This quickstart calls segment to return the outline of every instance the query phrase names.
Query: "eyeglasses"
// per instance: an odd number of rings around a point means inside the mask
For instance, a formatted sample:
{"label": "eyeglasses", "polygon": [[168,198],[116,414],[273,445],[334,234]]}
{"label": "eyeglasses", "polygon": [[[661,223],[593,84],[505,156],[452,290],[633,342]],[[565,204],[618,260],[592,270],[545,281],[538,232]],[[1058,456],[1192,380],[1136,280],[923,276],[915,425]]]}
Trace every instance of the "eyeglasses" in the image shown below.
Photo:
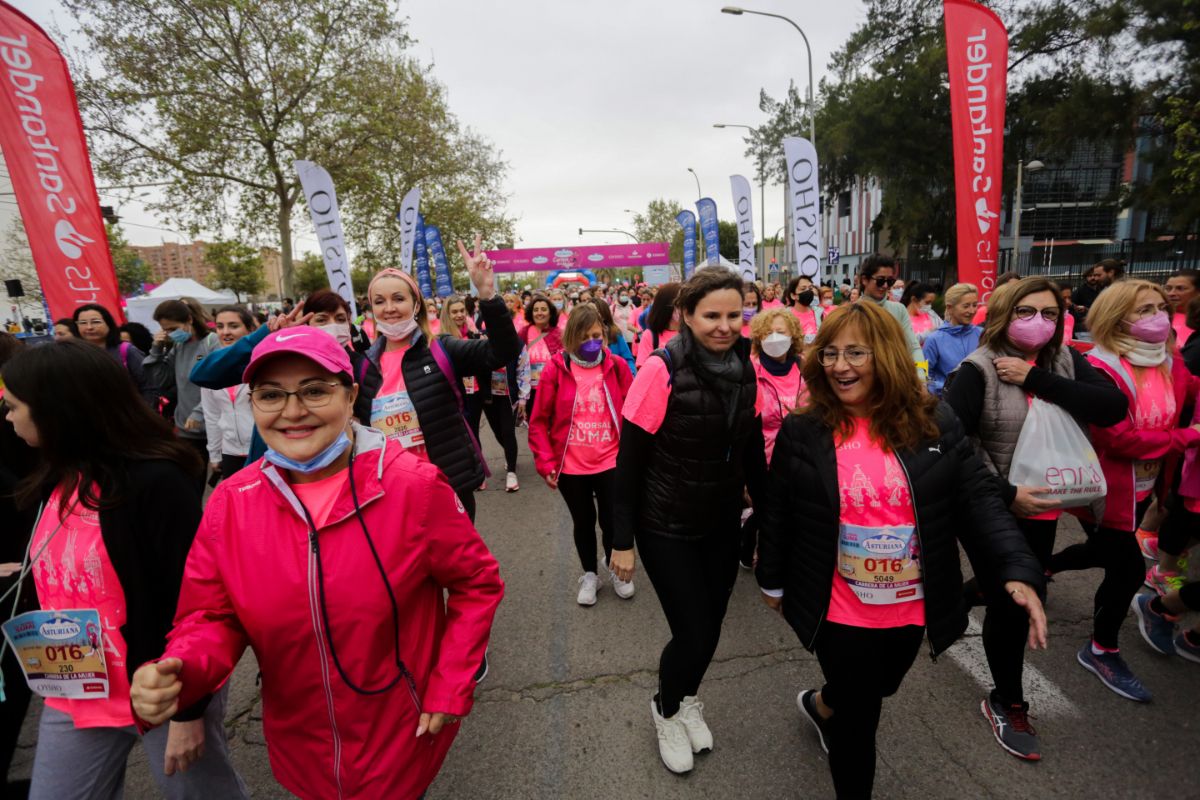
{"label": "eyeglasses", "polygon": [[283,410],[291,396],[296,396],[304,407],[311,409],[328,406],[334,395],[343,385],[337,382],[314,382],[303,384],[297,391],[288,391],[275,387],[265,387],[251,390],[250,397],[253,404],[258,410],[268,413],[278,412]]}
{"label": "eyeglasses", "polygon": [[[1029,306],[1019,306],[1014,309],[1013,314],[1016,319],[1027,320],[1032,318],[1039,313],[1039,310]],[[1057,322],[1059,315],[1059,311],[1057,307],[1048,307],[1040,310],[1042,318],[1051,322]]]}
{"label": "eyeglasses", "polygon": [[874,353],[870,349],[859,347],[849,347],[842,350],[831,347],[820,350],[817,356],[821,365],[825,367],[831,367],[836,365],[840,355],[850,367],[862,367]]}
{"label": "eyeglasses", "polygon": [[892,287],[898,280],[896,277],[877,277],[868,279],[874,281],[876,288]]}
{"label": "eyeglasses", "polygon": [[1166,304],[1148,304],[1133,310],[1132,314],[1139,319],[1146,319],[1154,316],[1160,312],[1165,312],[1167,308]]}

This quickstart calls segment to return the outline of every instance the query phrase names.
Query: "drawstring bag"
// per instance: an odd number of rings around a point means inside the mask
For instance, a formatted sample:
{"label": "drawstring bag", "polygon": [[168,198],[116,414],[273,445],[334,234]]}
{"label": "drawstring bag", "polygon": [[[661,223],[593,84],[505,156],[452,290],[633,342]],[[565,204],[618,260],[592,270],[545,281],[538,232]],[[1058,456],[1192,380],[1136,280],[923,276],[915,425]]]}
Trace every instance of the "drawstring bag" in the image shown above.
{"label": "drawstring bag", "polygon": [[1060,508],[1089,506],[1107,496],[1107,486],[1098,456],[1090,441],[1073,418],[1061,407],[1034,397],[1014,450],[1008,478],[1009,483],[1019,486],[1048,487],[1050,491],[1040,496],[1044,499],[1058,501]]}

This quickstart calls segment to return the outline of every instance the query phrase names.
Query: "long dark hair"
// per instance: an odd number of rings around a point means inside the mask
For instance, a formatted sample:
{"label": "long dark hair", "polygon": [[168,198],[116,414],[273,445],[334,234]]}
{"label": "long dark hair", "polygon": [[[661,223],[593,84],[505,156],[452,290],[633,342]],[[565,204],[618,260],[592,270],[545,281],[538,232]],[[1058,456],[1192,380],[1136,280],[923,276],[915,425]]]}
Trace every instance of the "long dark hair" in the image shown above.
{"label": "long dark hair", "polygon": [[547,326],[547,330],[555,328],[557,326],[560,313],[548,296],[539,292],[534,294],[529,301],[525,308],[524,315],[525,320],[531,327],[534,323],[533,314],[533,305],[538,302],[543,302],[548,306],[549,312],[549,320]]}
{"label": "long dark hair", "polygon": [[651,306],[646,319],[646,327],[654,333],[661,335],[670,325],[674,315],[676,302],[680,289],[680,284],[672,282],[660,285],[655,293],[651,302]]}
{"label": "long dark hair", "polygon": [[91,303],[78,306],[73,313],[72,319],[76,324],[76,328],[73,332],[78,338],[78,320],[81,314],[86,311],[95,311],[99,313],[108,328],[105,343],[106,347],[117,347],[121,342],[119,328],[109,310],[100,304]]}
{"label": "long dark hair", "polygon": [[17,488],[16,499],[21,506],[36,503],[48,489],[58,485],[66,497],[78,490],[82,506],[95,511],[120,504],[130,487],[129,462],[158,459],[174,462],[188,471],[199,475],[202,465],[194,451],[175,437],[168,421],[154,413],[140,396],[125,369],[111,356],[84,342],[66,341],[54,345],[29,348],[13,357],[0,371],[7,390],[28,406],[37,431],[40,464]]}
{"label": "long dark hair", "polygon": [[201,340],[209,334],[206,319],[202,308],[197,304],[193,305],[185,300],[165,300],[156,307],[153,316],[157,323],[164,319],[190,326],[194,335]]}

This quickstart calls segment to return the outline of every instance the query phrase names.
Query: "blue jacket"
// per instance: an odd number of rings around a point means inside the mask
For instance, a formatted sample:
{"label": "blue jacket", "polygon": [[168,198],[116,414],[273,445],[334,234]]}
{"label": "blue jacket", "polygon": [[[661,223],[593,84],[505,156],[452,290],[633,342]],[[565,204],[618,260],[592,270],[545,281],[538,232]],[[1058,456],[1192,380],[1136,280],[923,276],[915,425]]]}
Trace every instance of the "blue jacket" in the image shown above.
{"label": "blue jacket", "polygon": [[978,348],[982,331],[981,327],[970,325],[946,325],[931,333],[924,342],[923,349],[929,368],[928,389],[935,395],[941,395],[948,376],[964,359]]}
{"label": "blue jacket", "polygon": [[609,350],[616,356],[625,360],[630,368],[631,375],[636,375],[635,357],[630,349],[629,344],[625,341],[624,337],[619,335],[615,341],[609,345]]}

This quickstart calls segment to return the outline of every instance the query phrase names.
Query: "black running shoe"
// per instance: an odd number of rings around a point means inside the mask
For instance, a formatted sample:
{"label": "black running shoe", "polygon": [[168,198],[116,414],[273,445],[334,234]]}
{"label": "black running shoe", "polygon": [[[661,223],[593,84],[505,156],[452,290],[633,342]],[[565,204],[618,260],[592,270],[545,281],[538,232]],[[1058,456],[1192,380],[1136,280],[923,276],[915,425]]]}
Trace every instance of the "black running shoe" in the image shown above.
{"label": "black running shoe", "polygon": [[802,690],[797,698],[797,704],[801,712],[810,722],[818,734],[821,745],[825,753],[829,753],[828,741],[829,737],[829,722],[820,716],[815,703],[816,690]]}
{"label": "black running shoe", "polygon": [[1028,713],[1028,703],[1005,705],[1000,702],[994,690],[981,702],[981,711],[990,724],[993,733],[1000,746],[1013,755],[1024,760],[1036,761],[1041,759],[1040,746],[1036,731],[1029,722]]}

